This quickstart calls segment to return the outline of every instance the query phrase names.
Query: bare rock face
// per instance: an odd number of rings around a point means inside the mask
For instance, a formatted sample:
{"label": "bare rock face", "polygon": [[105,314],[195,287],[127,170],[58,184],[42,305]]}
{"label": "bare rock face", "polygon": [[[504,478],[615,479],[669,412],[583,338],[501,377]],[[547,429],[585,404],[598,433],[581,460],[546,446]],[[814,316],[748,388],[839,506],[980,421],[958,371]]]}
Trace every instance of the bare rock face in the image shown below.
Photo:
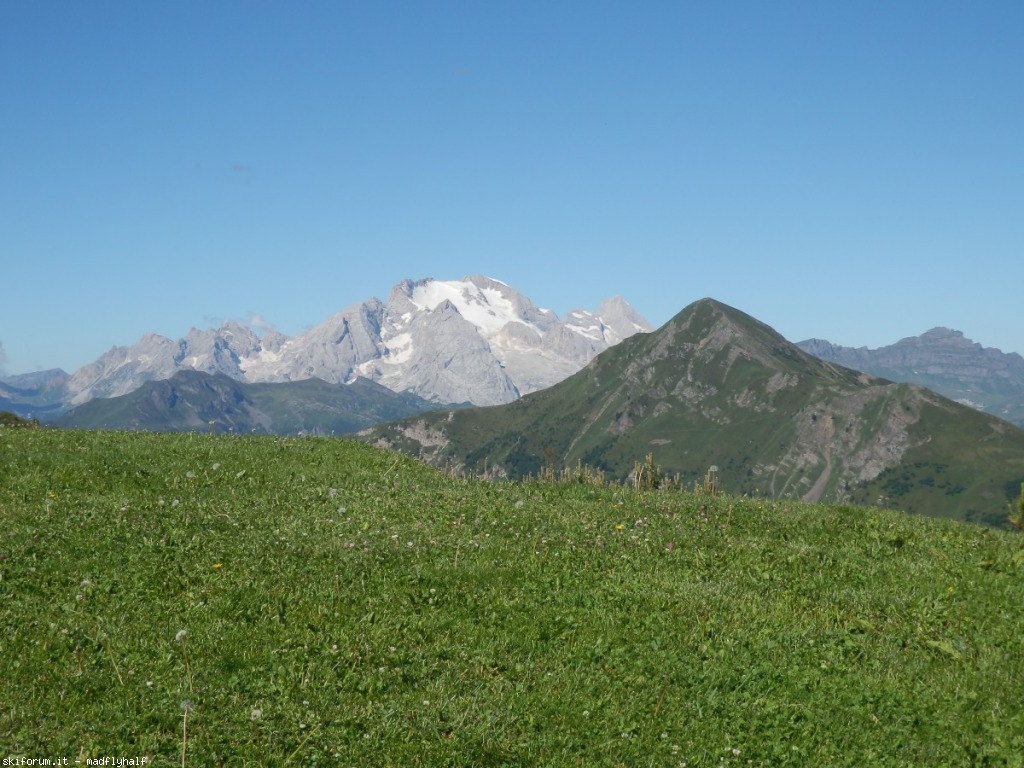
{"label": "bare rock face", "polygon": [[573,310],[564,323],[550,310],[538,308],[526,297],[500,281],[478,275],[458,281],[406,280],[393,287],[387,303],[374,298],[346,309],[303,334],[290,338],[273,331],[261,335],[242,325],[230,322],[218,329],[192,330],[182,340],[173,340],[150,333],[131,347],[117,347],[70,376],[66,388],[69,404],[129,393],[147,381],[168,379],[181,369],[220,373],[244,382],[279,382],[318,378],[331,383],[347,383],[363,376],[398,392],[409,391],[436,402],[490,405],[510,402],[524,394],[546,388],[578,371],[603,350],[636,333],[652,329],[621,297],[604,301],[597,311]]}

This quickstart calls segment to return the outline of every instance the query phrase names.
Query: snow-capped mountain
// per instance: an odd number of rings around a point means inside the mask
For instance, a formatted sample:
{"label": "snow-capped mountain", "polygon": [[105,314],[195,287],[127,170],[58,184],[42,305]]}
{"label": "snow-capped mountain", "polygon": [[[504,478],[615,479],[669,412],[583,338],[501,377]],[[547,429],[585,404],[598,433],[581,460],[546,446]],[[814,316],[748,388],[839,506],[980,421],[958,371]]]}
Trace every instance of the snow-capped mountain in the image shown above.
{"label": "snow-capped mountain", "polygon": [[129,393],[147,381],[167,379],[183,368],[223,374],[244,382],[278,382],[318,378],[333,383],[351,382],[358,377],[368,378],[396,391],[408,391],[438,402],[487,405],[511,402],[524,394],[551,386],[582,368],[601,351],[638,332],[650,331],[652,327],[621,298],[608,299],[595,312],[580,309],[570,312],[563,323],[551,310],[541,309],[505,283],[479,275],[457,281],[405,280],[394,287],[386,303],[374,298],[344,310],[299,336],[289,337],[272,331],[261,335],[243,325],[230,322],[215,330],[193,330],[177,341],[150,333],[131,347],[117,347],[73,374],[65,384],[70,404]]}

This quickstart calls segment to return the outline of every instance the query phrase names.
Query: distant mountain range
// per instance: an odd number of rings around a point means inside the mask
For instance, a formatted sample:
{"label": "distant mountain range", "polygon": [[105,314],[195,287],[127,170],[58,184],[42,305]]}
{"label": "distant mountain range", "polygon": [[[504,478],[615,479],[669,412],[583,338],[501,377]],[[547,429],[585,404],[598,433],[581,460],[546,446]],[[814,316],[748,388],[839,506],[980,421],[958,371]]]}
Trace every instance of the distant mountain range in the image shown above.
{"label": "distant mountain range", "polygon": [[0,378],[0,411],[10,412],[23,417],[47,420],[54,418],[66,409],[66,396],[64,387],[70,375],[59,369],[49,370]]}
{"label": "distant mountain range", "polygon": [[[978,408],[1010,418],[1020,415],[1024,359],[974,344],[957,331],[938,329],[878,350],[844,348],[816,339],[793,345],[760,321],[709,298],[694,303],[654,333],[620,298],[607,301],[595,312],[575,311],[563,322],[498,281],[476,276],[462,281],[406,281],[395,287],[387,304],[374,299],[344,311],[294,339],[229,323],[216,331],[195,331],[177,342],[150,335],[131,348],[118,348],[71,375],[55,370],[0,381],[0,408],[70,427],[280,433],[352,433],[450,468],[522,477],[552,466],[588,465],[621,480],[648,454],[667,472],[692,485],[714,465],[722,488],[736,493],[887,506],[924,514],[1000,524],[1024,480],[1024,431]],[[914,377],[931,388],[893,380]],[[59,415],[76,398],[85,402]]]}
{"label": "distant mountain range", "polygon": [[329,384],[349,384],[363,377],[399,393],[409,393],[432,403],[502,404],[566,378],[610,346],[638,332],[651,330],[649,324],[620,297],[608,299],[595,311],[574,309],[563,322],[550,310],[541,309],[505,283],[478,275],[458,281],[405,280],[394,287],[386,303],[374,298],[344,310],[300,336],[288,337],[273,331],[262,334],[237,322],[204,331],[193,329],[183,339],[173,340],[150,333],[130,347],[117,347],[70,375],[56,371],[4,379],[0,387],[0,408],[50,421],[63,411],[98,398],[110,398],[134,392],[148,382],[167,380],[182,370],[218,374],[241,383],[281,383],[318,379]]}
{"label": "distant mountain range", "polygon": [[896,381],[920,384],[961,403],[1003,418],[1024,427],[1024,357],[1015,353],[1004,353],[997,349],[985,347],[968,339],[959,331],[937,327],[917,337],[905,338],[891,345],[876,349],[844,347],[823,340],[813,339],[797,343],[800,348],[822,359]]}
{"label": "distant mountain range", "polygon": [[497,407],[430,413],[364,430],[360,438],[410,453],[437,465],[472,472],[486,471],[516,478],[538,473],[546,466],[588,465],[622,481],[647,454],[669,474],[679,474],[686,485],[698,482],[714,465],[722,487],[732,492],[773,497],[886,506],[922,514],[1000,524],[1006,520],[1006,501],[1018,495],[1024,476],[1024,430],[911,383],[896,383],[813,357],[752,317],[709,298],[693,303],[656,332],[632,337],[599,355],[582,370],[550,388]]}
{"label": "distant mountain range", "polygon": [[399,394],[362,377],[347,385],[331,384],[315,378],[296,382],[251,384],[239,382],[223,374],[210,374],[192,370],[180,370],[167,380],[147,382],[133,392],[112,398],[97,398],[73,409],[53,422],[54,426],[68,428],[275,434],[347,434],[377,423],[398,419],[435,409],[439,406],[409,393]]}

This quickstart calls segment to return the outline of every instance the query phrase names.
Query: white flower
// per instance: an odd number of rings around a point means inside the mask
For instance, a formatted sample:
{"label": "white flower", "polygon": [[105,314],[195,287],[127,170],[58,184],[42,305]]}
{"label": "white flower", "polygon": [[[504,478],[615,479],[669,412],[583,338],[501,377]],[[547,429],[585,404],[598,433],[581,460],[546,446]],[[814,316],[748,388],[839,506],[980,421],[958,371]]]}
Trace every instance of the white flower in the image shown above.
{"label": "white flower", "polygon": [[253,708],[250,713],[250,719],[254,722],[261,720],[263,714],[261,709],[257,708]]}
{"label": "white flower", "polygon": [[181,629],[175,634],[175,642],[183,642],[187,636],[187,630]]}

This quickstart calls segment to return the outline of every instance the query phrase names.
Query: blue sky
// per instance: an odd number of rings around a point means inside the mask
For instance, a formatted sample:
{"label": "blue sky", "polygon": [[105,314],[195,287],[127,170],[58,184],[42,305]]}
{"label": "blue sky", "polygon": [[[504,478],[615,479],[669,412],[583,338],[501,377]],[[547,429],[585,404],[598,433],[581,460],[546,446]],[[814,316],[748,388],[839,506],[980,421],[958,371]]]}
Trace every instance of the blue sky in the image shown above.
{"label": "blue sky", "polygon": [[293,335],[408,278],[456,279],[479,272],[503,280],[559,315],[618,293],[657,326],[700,297],[711,296],[758,317],[795,342],[810,337],[874,348],[943,324],[987,345],[1024,353],[1024,3],[1016,2],[454,2],[50,1],[0,3],[0,342],[7,374],[57,367],[70,371],[150,331],[177,338],[196,328],[257,317]]}

